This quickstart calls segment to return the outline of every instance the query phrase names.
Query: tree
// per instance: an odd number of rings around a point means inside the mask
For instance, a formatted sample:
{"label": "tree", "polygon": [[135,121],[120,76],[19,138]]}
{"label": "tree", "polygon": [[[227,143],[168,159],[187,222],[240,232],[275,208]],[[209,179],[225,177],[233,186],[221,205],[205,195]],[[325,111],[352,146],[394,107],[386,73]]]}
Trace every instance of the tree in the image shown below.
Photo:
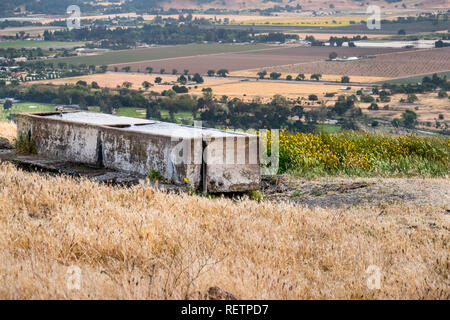
{"label": "tree", "polygon": [[406,33],[407,32],[403,29],[401,29],[398,31],[398,35],[405,35]]}
{"label": "tree", "polygon": [[178,69],[172,69],[172,74],[175,75],[176,75],[178,71],[176,70]]}
{"label": "tree", "polygon": [[213,69],[207,71],[207,75],[211,77],[214,76],[215,72],[215,70],[211,70]]}
{"label": "tree", "polygon": [[152,85],[150,82],[146,81],[143,81],[145,82],[142,82],[142,86],[146,89],[144,90],[148,90]]}
{"label": "tree", "polygon": [[196,82],[196,83],[200,84],[204,82],[204,80],[199,73],[195,73],[193,77],[192,76],[192,81]]}
{"label": "tree", "polygon": [[350,77],[347,76],[343,76],[341,79],[341,83],[349,83],[350,81]]}
{"label": "tree", "polygon": [[149,66],[147,68],[146,66],[146,70],[148,73],[152,73],[153,72],[153,68]]}
{"label": "tree", "polygon": [[104,65],[100,66],[100,69],[102,73],[105,73],[107,70],[108,66]]}
{"label": "tree", "polygon": [[313,74],[310,76],[311,80],[314,80],[319,81],[322,76],[321,74]]}
{"label": "tree", "polygon": [[318,99],[317,95],[313,94],[309,95],[308,99],[311,101],[317,101]]}
{"label": "tree", "polygon": [[127,81],[126,81],[122,83],[122,87],[128,89],[132,87],[132,83]]}
{"label": "tree", "polygon": [[409,110],[405,110],[405,111],[402,115],[403,125],[408,128],[414,128],[417,120],[417,114],[413,111]]}
{"label": "tree", "polygon": [[129,66],[125,66],[127,67],[123,67],[122,70],[128,73],[130,71],[131,67]]}
{"label": "tree", "polygon": [[444,90],[440,90],[438,93],[438,97],[441,98],[446,98],[448,95],[446,91]]}
{"label": "tree", "polygon": [[94,89],[99,89],[100,87],[96,81],[92,81],[91,83],[91,87]]}
{"label": "tree", "polygon": [[221,69],[217,71],[217,75],[222,77],[226,77],[229,72],[227,69]]}
{"label": "tree", "polygon": [[281,73],[273,72],[271,72],[269,76],[271,78],[269,79],[275,80],[280,78],[281,77]]}
{"label": "tree", "polygon": [[391,122],[391,123],[393,127],[398,128],[400,126],[401,122],[401,120],[397,118],[394,118]]}
{"label": "tree", "polygon": [[265,79],[263,78],[267,75],[267,71],[265,70],[261,71],[256,74],[259,76],[259,79]]}
{"label": "tree", "polygon": [[407,98],[407,102],[409,103],[413,103],[419,100],[417,96],[414,94],[408,94]]}
{"label": "tree", "polygon": [[180,75],[177,79],[178,82],[182,84],[186,84],[187,80],[187,79],[184,75]]}
{"label": "tree", "polygon": [[292,76],[291,75],[287,75],[286,78],[286,80],[290,81],[291,79],[292,81]]}
{"label": "tree", "polygon": [[338,56],[339,55],[335,52],[331,52],[329,55],[329,59],[332,60],[336,59]]}
{"label": "tree", "polygon": [[87,82],[82,80],[80,80],[76,82],[76,85],[81,86],[87,87],[85,86],[87,86]]}
{"label": "tree", "polygon": [[160,77],[156,77],[154,81],[154,82],[158,84],[162,82],[162,78]]}
{"label": "tree", "polygon": [[8,110],[12,108],[13,104],[11,100],[7,99],[4,103],[5,104],[3,106],[4,110]]}
{"label": "tree", "polygon": [[189,70],[188,69],[184,69],[183,73],[185,74],[183,75],[188,75],[189,74]]}
{"label": "tree", "polygon": [[306,78],[304,74],[302,73],[300,74],[298,74],[296,78],[297,81],[301,81],[305,79]]}
{"label": "tree", "polygon": [[368,110],[379,110],[379,107],[377,103],[371,103],[371,104],[368,108]]}
{"label": "tree", "polygon": [[160,69],[160,74],[164,74],[165,73],[165,69],[163,68]]}
{"label": "tree", "polygon": [[295,105],[291,110],[291,116],[293,117],[297,116],[300,120],[303,117],[304,113],[304,108],[300,105]]}

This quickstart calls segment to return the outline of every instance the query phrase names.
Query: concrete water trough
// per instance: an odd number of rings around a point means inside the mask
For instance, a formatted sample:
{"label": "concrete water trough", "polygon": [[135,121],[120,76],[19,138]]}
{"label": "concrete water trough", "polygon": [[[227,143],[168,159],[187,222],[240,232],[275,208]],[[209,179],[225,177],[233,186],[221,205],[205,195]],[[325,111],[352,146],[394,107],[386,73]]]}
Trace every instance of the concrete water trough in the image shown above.
{"label": "concrete water trough", "polygon": [[238,192],[259,189],[261,179],[259,138],[255,135],[198,127],[187,126],[164,122],[89,112],[78,111],[76,112],[48,113],[23,113],[18,115],[17,120],[18,138],[26,139],[35,145],[38,154],[49,158],[113,169],[145,176],[151,173],[159,175],[165,180],[177,185],[189,184],[209,192]]}

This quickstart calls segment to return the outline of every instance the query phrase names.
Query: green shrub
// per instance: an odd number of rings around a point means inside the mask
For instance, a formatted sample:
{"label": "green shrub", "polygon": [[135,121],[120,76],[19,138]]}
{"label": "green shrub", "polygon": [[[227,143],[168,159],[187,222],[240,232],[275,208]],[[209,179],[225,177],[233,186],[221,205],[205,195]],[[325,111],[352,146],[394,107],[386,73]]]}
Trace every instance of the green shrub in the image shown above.
{"label": "green shrub", "polygon": [[15,148],[17,153],[24,154],[37,154],[37,148],[35,143],[34,140],[26,136],[22,135],[20,135],[18,139],[15,143]]}

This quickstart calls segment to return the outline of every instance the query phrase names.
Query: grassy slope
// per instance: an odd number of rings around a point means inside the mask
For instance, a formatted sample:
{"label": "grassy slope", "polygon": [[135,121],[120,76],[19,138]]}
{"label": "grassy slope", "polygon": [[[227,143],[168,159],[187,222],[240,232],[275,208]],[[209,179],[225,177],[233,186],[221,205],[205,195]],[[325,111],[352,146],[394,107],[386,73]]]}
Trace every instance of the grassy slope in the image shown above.
{"label": "grassy slope", "polygon": [[189,56],[227,52],[235,52],[268,48],[268,46],[263,44],[249,45],[214,44],[213,44],[187,44],[189,45],[170,46],[162,47],[146,48],[129,50],[113,51],[98,55],[77,57],[60,58],[52,60],[54,63],[63,62],[71,64],[87,64],[104,65],[152,60]]}
{"label": "grassy slope", "polygon": [[[448,283],[449,221],[445,213],[448,208],[440,203],[429,204],[407,203],[392,204],[382,203],[362,207],[309,209],[298,205],[245,200],[235,201],[223,198],[212,199],[184,194],[165,194],[145,185],[128,188],[113,187],[86,180],[24,172],[9,164],[0,164],[0,269],[4,283],[0,288],[0,299],[96,299],[101,298],[124,299],[202,299],[210,287],[218,286],[244,299],[309,299],[313,298],[352,299],[390,298],[395,299],[448,299],[450,293]],[[79,267],[82,272],[81,290],[68,290],[67,283],[69,266]],[[377,266],[381,272],[381,288],[373,291],[367,287],[368,278],[374,271],[367,273],[368,266]],[[13,123],[0,122],[0,136],[14,137],[15,127]],[[432,179],[431,184],[440,188],[446,185],[446,179]]]}

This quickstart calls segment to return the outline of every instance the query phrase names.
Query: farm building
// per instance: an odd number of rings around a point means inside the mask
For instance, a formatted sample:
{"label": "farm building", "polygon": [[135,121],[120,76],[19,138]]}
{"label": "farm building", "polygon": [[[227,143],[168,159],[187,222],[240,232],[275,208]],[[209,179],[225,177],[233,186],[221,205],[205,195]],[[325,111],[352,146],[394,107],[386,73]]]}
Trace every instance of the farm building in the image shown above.
{"label": "farm building", "polygon": [[179,185],[188,183],[209,192],[236,192],[259,189],[261,176],[260,171],[259,140],[257,135],[231,132],[205,128],[180,125],[164,122],[80,111],[75,112],[49,113],[24,113],[17,116],[18,139],[25,139],[34,144],[38,153],[49,158],[87,164],[145,176],[152,172],[156,173],[166,180]]}

